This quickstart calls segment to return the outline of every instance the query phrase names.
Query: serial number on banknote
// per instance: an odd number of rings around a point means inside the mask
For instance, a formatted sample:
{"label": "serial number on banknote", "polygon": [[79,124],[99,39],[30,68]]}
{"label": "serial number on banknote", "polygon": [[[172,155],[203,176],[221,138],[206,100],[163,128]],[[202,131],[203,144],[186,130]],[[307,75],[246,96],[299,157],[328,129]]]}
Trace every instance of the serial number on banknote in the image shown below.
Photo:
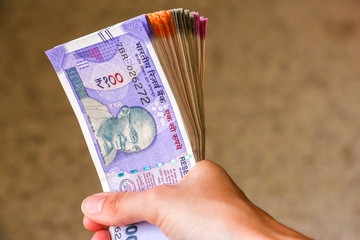
{"label": "serial number on banknote", "polygon": [[135,89],[137,90],[137,94],[140,95],[140,100],[142,104],[142,105],[149,104],[150,102],[150,98],[146,95],[148,95],[146,90],[143,88],[143,84],[141,83],[139,78],[137,77],[137,73],[134,69],[132,65],[133,65],[133,63],[132,59],[128,56],[124,47],[122,43],[120,42],[116,45],[118,48],[118,50],[121,55],[122,59],[127,67],[127,72],[128,70],[129,75],[132,79],[132,81],[134,84]]}

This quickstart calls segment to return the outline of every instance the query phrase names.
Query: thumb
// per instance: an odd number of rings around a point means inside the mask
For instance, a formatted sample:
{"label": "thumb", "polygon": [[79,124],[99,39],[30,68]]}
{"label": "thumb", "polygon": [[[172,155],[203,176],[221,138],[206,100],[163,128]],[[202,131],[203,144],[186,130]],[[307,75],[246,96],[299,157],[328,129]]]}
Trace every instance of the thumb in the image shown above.
{"label": "thumb", "polygon": [[137,222],[146,221],[151,222],[155,221],[154,216],[157,216],[156,212],[157,212],[156,200],[151,198],[157,197],[149,191],[144,191],[142,192],[111,192],[95,194],[85,199],[82,204],[81,209],[85,216],[96,223],[108,226],[122,226]]}

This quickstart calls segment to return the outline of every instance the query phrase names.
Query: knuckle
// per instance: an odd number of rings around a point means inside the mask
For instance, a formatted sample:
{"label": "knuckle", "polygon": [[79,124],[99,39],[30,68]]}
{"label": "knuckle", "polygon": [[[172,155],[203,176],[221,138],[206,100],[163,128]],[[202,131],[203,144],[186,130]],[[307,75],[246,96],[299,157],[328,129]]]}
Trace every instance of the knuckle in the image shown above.
{"label": "knuckle", "polygon": [[218,176],[222,176],[227,175],[226,171],[219,165],[217,163],[207,160],[203,160],[199,162],[194,166],[198,165],[197,166],[198,174],[203,175],[212,175],[217,177]]}
{"label": "knuckle", "polygon": [[127,192],[119,192],[114,195],[114,196],[110,198],[108,204],[107,203],[108,207],[109,214],[113,215],[113,216],[118,214],[124,206],[126,201],[127,196]]}
{"label": "knuckle", "polygon": [[147,201],[156,201],[160,198],[162,198],[166,196],[168,194],[171,187],[172,186],[166,185],[162,185],[160,186],[156,186],[148,190],[147,199],[148,197]]}
{"label": "knuckle", "polygon": [[161,211],[165,208],[161,207],[162,206],[167,205],[167,201],[170,199],[171,195],[172,194],[168,192],[172,186],[167,185],[163,185],[161,186],[156,186],[148,190],[147,189],[147,194],[145,196],[145,201],[150,204],[151,204],[152,208],[151,210],[151,214],[147,215],[149,216],[149,222],[156,224],[162,219],[163,211]]}

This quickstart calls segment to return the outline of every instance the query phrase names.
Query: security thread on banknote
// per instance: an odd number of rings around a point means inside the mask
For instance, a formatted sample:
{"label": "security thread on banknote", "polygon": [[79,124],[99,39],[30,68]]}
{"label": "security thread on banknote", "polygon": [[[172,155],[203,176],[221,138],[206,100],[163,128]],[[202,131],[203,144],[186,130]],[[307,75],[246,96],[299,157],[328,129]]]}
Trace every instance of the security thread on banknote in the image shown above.
{"label": "security thread on banknote", "polygon": [[[78,119],[104,191],[142,191],[157,185],[174,184],[186,175],[195,162],[204,158],[205,145],[204,100],[203,94],[205,54],[205,42],[207,19],[199,16],[196,12],[180,9],[174,9],[139,16],[53,48],[46,52],[57,74]],[[158,229],[149,223],[139,223],[130,226],[111,228],[113,239],[167,239]]]}

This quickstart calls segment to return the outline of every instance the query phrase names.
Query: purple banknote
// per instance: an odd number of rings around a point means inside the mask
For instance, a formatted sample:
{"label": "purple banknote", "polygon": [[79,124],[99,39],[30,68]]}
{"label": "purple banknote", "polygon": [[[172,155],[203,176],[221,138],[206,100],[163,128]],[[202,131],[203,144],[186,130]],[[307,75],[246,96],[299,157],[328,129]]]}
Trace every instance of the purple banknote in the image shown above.
{"label": "purple banknote", "polygon": [[[104,191],[142,191],[156,185],[169,184],[174,184],[185,175],[195,162],[189,140],[177,105],[149,38],[150,33],[146,17],[143,15],[56,47],[46,52],[55,69],[77,117],[102,184]],[[151,234],[158,239],[165,239],[156,227],[143,223],[131,226],[137,239],[155,239]],[[126,227],[113,229],[113,239],[126,239]]]}

